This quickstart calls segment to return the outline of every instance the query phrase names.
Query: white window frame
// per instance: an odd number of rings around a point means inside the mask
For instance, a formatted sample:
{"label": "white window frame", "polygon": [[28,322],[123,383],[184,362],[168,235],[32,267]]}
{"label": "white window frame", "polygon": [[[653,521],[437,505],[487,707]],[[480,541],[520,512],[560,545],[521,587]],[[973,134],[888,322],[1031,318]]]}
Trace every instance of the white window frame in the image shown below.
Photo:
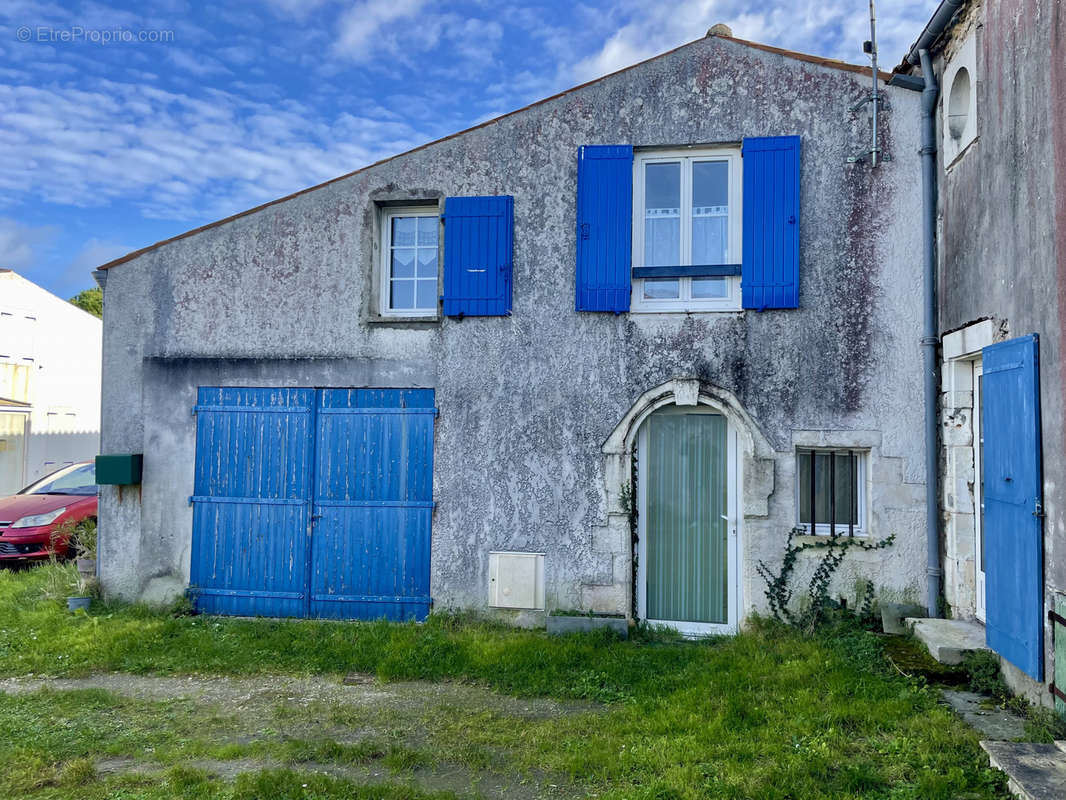
{"label": "white window frame", "polygon": [[[867,514],[867,501],[868,485],[867,478],[868,450],[851,447],[813,447],[801,446],[795,448],[794,454],[795,464],[795,507],[796,529],[804,531],[805,535],[831,536],[831,526],[827,523],[816,523],[812,532],[812,524],[801,522],[801,484],[799,467],[801,454],[805,457],[809,452],[846,454],[849,450],[856,458],[856,489],[857,521],[853,528],[854,537],[866,537],[868,533]],[[847,536],[849,532],[847,524],[835,525],[836,532],[840,535]]]}
{"label": "white window frame", "polygon": [[[644,266],[645,170],[646,164],[681,162],[681,266],[691,264],[692,186],[692,163],[703,161],[726,161],[729,166],[729,222],[728,227],[729,239],[726,263],[740,264],[742,260],[742,161],[739,147],[718,147],[714,148],[690,148],[674,150],[649,150],[636,153],[634,158],[633,193],[633,246],[632,263],[634,267]],[[650,299],[644,297],[644,279],[632,279],[631,310],[639,312],[676,312],[721,311],[733,312],[741,310],[740,276],[726,276],[727,294],[724,298],[691,298],[691,277],[679,277],[680,288],[679,299]]]}
{"label": "white window frame", "polygon": [[379,245],[380,252],[379,281],[379,311],[383,317],[421,318],[434,319],[439,316],[439,305],[436,301],[432,309],[391,309],[391,259],[392,245],[391,240],[392,220],[397,217],[432,217],[438,219],[437,260],[437,269],[435,298],[439,297],[442,259],[442,233],[440,229],[440,209],[436,206],[417,206],[385,207],[381,211]]}

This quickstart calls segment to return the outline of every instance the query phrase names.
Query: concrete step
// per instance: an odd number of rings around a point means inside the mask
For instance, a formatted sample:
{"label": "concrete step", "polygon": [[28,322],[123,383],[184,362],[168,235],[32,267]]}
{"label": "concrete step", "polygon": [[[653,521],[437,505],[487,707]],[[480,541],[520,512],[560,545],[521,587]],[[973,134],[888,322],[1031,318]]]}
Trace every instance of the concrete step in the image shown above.
{"label": "concrete step", "polygon": [[961,620],[920,618],[908,618],[904,621],[912,630],[916,638],[926,646],[934,659],[941,663],[950,665],[961,664],[966,653],[978,650],[987,650],[984,627],[977,622]]}
{"label": "concrete step", "polygon": [[1066,796],[1066,742],[1056,742],[1052,744],[1024,743],[999,741],[981,741],[981,746],[989,755],[990,765],[1007,773],[1009,790],[1021,800],[1063,800]]}
{"label": "concrete step", "polygon": [[969,691],[946,689],[941,692],[944,701],[986,740],[1017,740],[1025,737],[1025,719],[1003,708],[989,704],[987,697]]}

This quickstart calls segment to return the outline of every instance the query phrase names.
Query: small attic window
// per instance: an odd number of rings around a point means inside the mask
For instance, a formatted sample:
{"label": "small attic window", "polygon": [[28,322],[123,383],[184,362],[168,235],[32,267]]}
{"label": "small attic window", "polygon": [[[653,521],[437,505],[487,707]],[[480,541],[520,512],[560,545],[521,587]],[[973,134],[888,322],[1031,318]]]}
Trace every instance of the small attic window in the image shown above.
{"label": "small attic window", "polygon": [[963,66],[956,73],[949,92],[947,121],[949,134],[954,140],[958,141],[962,139],[970,117],[971,91],[971,84],[968,70]]}
{"label": "small attic window", "polygon": [[438,305],[438,276],[440,215],[436,206],[415,206],[411,207],[389,207],[382,210],[381,235],[381,316],[436,317]]}
{"label": "small attic window", "polygon": [[942,145],[944,166],[949,169],[960,159],[977,138],[979,77],[976,60],[977,54],[975,33],[971,33],[948,63],[942,77],[943,92],[941,106]]}

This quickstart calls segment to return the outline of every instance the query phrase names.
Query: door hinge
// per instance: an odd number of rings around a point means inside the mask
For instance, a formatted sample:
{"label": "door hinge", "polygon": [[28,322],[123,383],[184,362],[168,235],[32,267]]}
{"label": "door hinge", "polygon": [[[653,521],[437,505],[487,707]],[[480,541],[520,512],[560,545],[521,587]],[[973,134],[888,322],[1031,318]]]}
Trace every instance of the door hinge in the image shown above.
{"label": "door hinge", "polygon": [[1037,501],[1035,504],[1035,508],[1033,512],[1033,516],[1040,518],[1044,518],[1045,516],[1044,510],[1041,502]]}

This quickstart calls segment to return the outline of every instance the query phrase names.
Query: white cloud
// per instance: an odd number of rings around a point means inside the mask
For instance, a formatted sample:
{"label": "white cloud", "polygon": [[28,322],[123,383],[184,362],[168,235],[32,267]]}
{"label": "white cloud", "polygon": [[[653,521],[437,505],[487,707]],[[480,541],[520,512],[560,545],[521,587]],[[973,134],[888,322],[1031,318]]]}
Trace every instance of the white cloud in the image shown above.
{"label": "white cloud", "polygon": [[[382,51],[395,53],[398,49],[398,40],[401,36],[421,39],[423,47],[435,45],[439,34],[439,22],[433,17],[423,18],[406,25],[406,20],[419,14],[426,5],[426,0],[362,0],[345,12],[338,21],[337,37],[334,44],[334,52],[355,62],[366,62]],[[404,30],[398,30],[400,21],[405,21]]]}
{"label": "white cloud", "polygon": [[100,80],[96,92],[60,87],[0,86],[0,107],[11,110],[0,118],[0,149],[7,155],[0,162],[0,201],[12,204],[31,199],[86,208],[120,200],[131,203],[149,218],[199,220],[224,216],[358,168],[374,160],[412,147],[431,138],[407,121],[369,108],[327,116],[296,101],[265,103],[219,90],[203,90],[200,97],[150,86]]}
{"label": "white cloud", "polygon": [[[781,0],[773,4],[754,5],[738,0],[681,0],[671,3],[646,3],[633,0],[621,0],[607,12],[619,25],[597,51],[573,64],[573,76],[576,81],[588,80],[627,66],[703,36],[709,27],[717,23],[728,24],[736,37],[861,64],[868,63],[862,51],[862,42],[869,37],[868,9],[865,3],[834,4],[811,0]],[[893,67],[935,8],[937,0],[902,0],[879,10],[878,35],[882,67]]]}
{"label": "white cloud", "polygon": [[320,7],[326,4],[329,0],[266,0],[266,4],[282,14],[294,17],[298,19],[303,19]]}
{"label": "white cloud", "polygon": [[59,230],[54,226],[29,226],[10,218],[0,218],[0,268],[8,268],[18,270],[26,270],[31,269],[43,260],[45,252],[56,238]]}

